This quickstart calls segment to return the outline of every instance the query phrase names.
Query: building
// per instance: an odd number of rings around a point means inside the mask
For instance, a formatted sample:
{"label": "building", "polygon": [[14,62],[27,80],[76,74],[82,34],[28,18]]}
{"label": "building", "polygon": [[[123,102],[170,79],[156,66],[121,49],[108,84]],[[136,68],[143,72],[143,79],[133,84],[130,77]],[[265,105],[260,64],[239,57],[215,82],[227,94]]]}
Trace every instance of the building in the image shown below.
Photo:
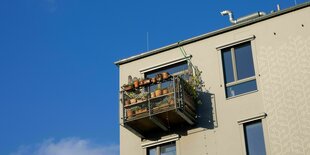
{"label": "building", "polygon": [[[310,3],[308,2],[290,8],[247,20],[222,29],[137,55],[115,62],[119,68],[120,82],[120,102],[119,106],[120,126],[120,155],[225,155],[229,154],[238,155],[264,155],[310,155],[310,33]],[[138,83],[134,77],[144,77],[143,82]],[[162,72],[168,72],[170,76],[166,77]],[[150,81],[156,79],[161,82]],[[158,95],[154,93],[158,89]],[[130,105],[129,99],[133,99]]]}

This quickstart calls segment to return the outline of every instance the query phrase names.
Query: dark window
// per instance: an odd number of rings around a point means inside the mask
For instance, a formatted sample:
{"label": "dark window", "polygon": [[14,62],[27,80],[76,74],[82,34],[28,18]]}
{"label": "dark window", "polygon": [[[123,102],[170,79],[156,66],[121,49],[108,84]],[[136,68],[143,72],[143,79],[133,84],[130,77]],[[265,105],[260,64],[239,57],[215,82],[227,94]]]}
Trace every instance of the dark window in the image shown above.
{"label": "dark window", "polygon": [[149,148],[147,150],[147,155],[176,155],[176,149],[175,142],[170,142],[172,143],[168,143],[160,145],[155,147]]}
{"label": "dark window", "polygon": [[154,77],[158,74],[162,73],[163,72],[168,72],[170,74],[180,74],[184,73],[183,74],[185,73],[183,72],[188,70],[188,66],[187,61],[182,61],[184,62],[181,62],[174,64],[161,68],[145,73],[145,78],[150,78]]}
{"label": "dark window", "polygon": [[266,155],[265,143],[264,140],[263,130],[261,120],[257,121],[244,124],[244,133],[245,137],[246,149],[247,155]]}
{"label": "dark window", "polygon": [[232,47],[226,48],[222,50],[222,58],[225,86],[226,97],[230,97],[241,94],[257,90],[254,67],[252,52],[250,42],[246,42]]}

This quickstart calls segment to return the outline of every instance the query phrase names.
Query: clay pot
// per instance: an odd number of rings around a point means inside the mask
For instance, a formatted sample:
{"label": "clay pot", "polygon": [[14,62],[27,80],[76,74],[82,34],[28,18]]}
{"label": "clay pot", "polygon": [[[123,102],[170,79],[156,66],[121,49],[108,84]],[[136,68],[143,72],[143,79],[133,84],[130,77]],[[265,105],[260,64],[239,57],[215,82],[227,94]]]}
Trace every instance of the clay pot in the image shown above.
{"label": "clay pot", "polygon": [[134,82],[134,87],[137,88],[139,87],[139,81],[137,80],[135,81]]}
{"label": "clay pot", "polygon": [[169,92],[167,88],[162,90],[162,94],[168,94]]}
{"label": "clay pot", "polygon": [[130,103],[133,104],[137,102],[137,99],[135,98],[131,99],[130,98]]}
{"label": "clay pot", "polygon": [[127,118],[131,118],[133,115],[134,113],[135,112],[130,109],[127,109]]}
{"label": "clay pot", "polygon": [[169,73],[168,72],[164,72],[163,71],[162,76],[164,80],[169,78]]}
{"label": "clay pot", "polygon": [[144,84],[144,80],[140,80],[139,82],[139,86],[143,86]]}
{"label": "clay pot", "polygon": [[151,98],[152,98],[156,97],[155,92],[151,92]]}
{"label": "clay pot", "polygon": [[163,79],[162,74],[157,74],[156,79],[157,82],[161,82]]}
{"label": "clay pot", "polygon": [[155,96],[157,97],[161,95],[162,95],[162,90],[159,89],[155,91]]}
{"label": "clay pot", "polygon": [[150,83],[152,81],[149,79],[145,79],[144,81],[144,85],[146,85]]}
{"label": "clay pot", "polygon": [[125,106],[130,105],[130,100],[125,100]]}
{"label": "clay pot", "polygon": [[152,83],[156,83],[157,82],[156,78],[152,78],[151,81]]}

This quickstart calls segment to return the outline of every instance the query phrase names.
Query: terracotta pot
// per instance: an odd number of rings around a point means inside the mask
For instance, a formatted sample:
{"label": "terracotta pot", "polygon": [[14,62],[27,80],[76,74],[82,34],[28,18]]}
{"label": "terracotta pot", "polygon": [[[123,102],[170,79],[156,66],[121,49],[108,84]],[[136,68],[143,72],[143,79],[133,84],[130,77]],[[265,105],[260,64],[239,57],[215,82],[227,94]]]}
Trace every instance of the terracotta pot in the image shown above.
{"label": "terracotta pot", "polygon": [[130,105],[130,100],[126,99],[128,100],[125,100],[125,106],[128,105]]}
{"label": "terracotta pot", "polygon": [[137,99],[135,98],[131,99],[130,98],[130,103],[133,104],[137,102]]}
{"label": "terracotta pot", "polygon": [[139,86],[143,86],[144,84],[144,80],[140,80],[142,81],[139,81]]}
{"label": "terracotta pot", "polygon": [[137,80],[135,81],[134,82],[134,87],[137,88],[139,87],[139,81]]}
{"label": "terracotta pot", "polygon": [[155,92],[151,92],[151,98],[152,98],[156,97]]}
{"label": "terracotta pot", "polygon": [[145,85],[149,84],[151,81],[150,79],[145,79],[144,82]]}
{"label": "terracotta pot", "polygon": [[170,99],[168,104],[171,105],[175,104],[174,103],[174,100],[172,99]]}
{"label": "terracotta pot", "polygon": [[167,88],[165,89],[163,89],[162,92],[164,94],[168,94],[169,92]]}
{"label": "terracotta pot", "polygon": [[164,80],[169,78],[169,73],[168,72],[164,72],[163,71],[162,76]]}
{"label": "terracotta pot", "polygon": [[156,98],[157,97],[161,95],[162,95],[162,90],[156,90],[155,93]]}
{"label": "terracotta pot", "polygon": [[156,81],[159,82],[161,82],[163,79],[162,74],[158,74],[156,77]]}
{"label": "terracotta pot", "polygon": [[127,109],[127,118],[131,118],[133,115],[134,113],[135,112],[130,109]]}
{"label": "terracotta pot", "polygon": [[157,83],[156,78],[152,78],[151,81],[152,83],[156,83],[156,81]]}

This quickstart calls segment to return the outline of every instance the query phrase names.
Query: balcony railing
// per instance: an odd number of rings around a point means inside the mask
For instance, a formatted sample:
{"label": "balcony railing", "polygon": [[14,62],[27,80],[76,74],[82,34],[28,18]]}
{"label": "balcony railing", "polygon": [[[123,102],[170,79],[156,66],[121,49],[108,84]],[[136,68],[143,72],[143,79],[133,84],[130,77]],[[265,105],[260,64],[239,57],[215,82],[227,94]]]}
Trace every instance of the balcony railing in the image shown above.
{"label": "balcony railing", "polygon": [[[165,133],[172,132],[177,129],[181,127],[194,125],[196,118],[196,103],[194,98],[192,97],[194,89],[192,89],[189,83],[185,80],[178,76],[170,76],[170,77],[158,83],[149,84],[129,91],[121,91],[123,115],[122,118],[122,124],[129,130],[137,135],[142,138],[146,138],[151,136],[157,133]],[[160,88],[155,89],[158,85]],[[132,101],[130,104],[130,99]]]}

